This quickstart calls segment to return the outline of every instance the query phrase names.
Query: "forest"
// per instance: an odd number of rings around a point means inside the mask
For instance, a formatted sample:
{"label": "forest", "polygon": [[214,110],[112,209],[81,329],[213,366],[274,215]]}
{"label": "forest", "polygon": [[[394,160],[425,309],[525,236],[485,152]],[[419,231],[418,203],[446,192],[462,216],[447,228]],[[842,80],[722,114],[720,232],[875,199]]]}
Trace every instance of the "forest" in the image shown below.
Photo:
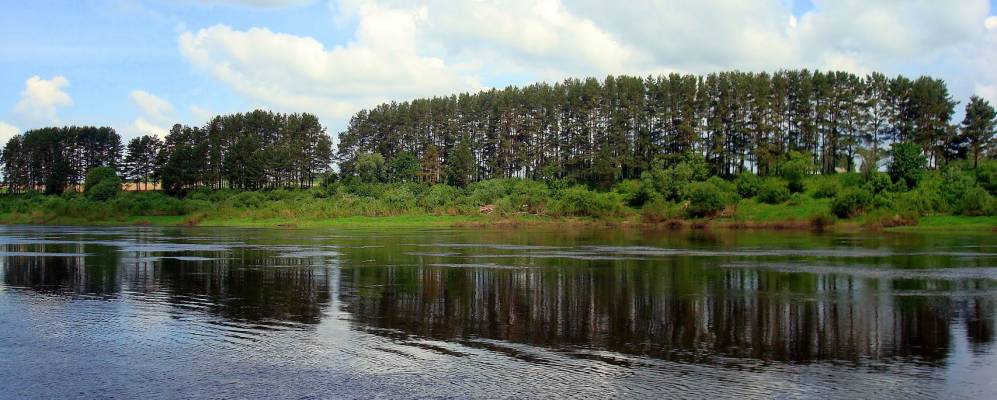
{"label": "forest", "polygon": [[124,147],[119,135],[111,128],[82,127],[48,128],[28,131],[9,140],[2,153],[4,180],[8,193],[20,193],[31,190],[42,191],[47,194],[62,194],[67,188],[81,185],[87,172],[96,167],[111,167],[127,180],[135,183],[138,188],[148,188],[150,183],[159,183],[166,194],[181,195],[198,188],[254,190],[281,188],[309,188],[318,176],[331,168],[332,140],[313,114],[281,114],[258,110],[248,113],[214,117],[203,127],[174,125],[164,139],[149,135],[133,138]]}
{"label": "forest", "polygon": [[[863,162],[876,169],[890,142],[912,142],[919,145],[929,160],[929,166],[938,167],[957,159],[990,157],[993,132],[980,131],[973,120],[962,130],[952,123],[956,104],[943,81],[925,76],[914,80],[901,76],[890,78],[878,73],[863,77],[844,72],[813,72],[802,70],[767,73],[726,72],[702,76],[674,74],[654,77],[611,76],[602,81],[569,79],[553,85],[545,83],[468,94],[385,104],[356,114],[340,137],[338,155],[343,173],[354,174],[357,161],[366,154],[379,154],[389,161],[396,156],[411,154],[422,162],[421,179],[431,183],[446,181],[458,184],[485,179],[519,177],[541,180],[563,179],[605,188],[618,181],[638,178],[655,165],[689,152],[704,155],[712,173],[727,178],[746,171],[767,176],[794,151],[807,155],[813,163],[812,173],[826,174],[856,170]],[[969,105],[974,108],[990,107],[977,97]]]}
{"label": "forest", "polygon": [[[724,72],[706,75],[624,76],[545,83],[384,104],[357,113],[339,135],[337,149],[316,116],[259,111],[214,117],[203,126],[175,125],[164,139],[148,134],[123,143],[112,128],[78,127],[36,129],[10,139],[1,155],[6,198],[0,199],[0,216],[14,222],[59,221],[91,214],[91,220],[178,216],[196,221],[317,221],[356,216],[476,216],[493,213],[500,216],[575,217],[653,222],[706,218],[733,221],[805,221],[821,225],[839,218],[893,226],[916,224],[920,217],[936,215],[990,216],[982,224],[997,225],[997,163],[994,159],[997,113],[989,102],[974,95],[965,105],[962,121],[955,121],[957,103],[943,80],[800,70],[769,73]],[[131,190],[121,194],[121,180],[130,183]]]}

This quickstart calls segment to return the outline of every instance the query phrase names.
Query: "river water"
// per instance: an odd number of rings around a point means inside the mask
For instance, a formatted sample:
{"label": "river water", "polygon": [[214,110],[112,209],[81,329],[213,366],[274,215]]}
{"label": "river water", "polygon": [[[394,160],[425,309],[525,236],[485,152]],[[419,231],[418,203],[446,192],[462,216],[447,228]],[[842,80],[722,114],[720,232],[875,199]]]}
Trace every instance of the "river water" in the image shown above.
{"label": "river water", "polygon": [[677,232],[453,229],[309,230],[36,227],[0,226],[0,398],[711,398],[926,398],[997,398],[997,235],[841,235],[765,232]]}

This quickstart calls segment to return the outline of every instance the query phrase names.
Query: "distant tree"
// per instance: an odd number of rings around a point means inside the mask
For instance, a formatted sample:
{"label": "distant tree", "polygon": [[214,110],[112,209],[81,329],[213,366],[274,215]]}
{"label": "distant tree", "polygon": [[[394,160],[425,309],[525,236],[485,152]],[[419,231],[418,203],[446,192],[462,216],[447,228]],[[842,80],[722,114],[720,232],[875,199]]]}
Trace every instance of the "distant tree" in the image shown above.
{"label": "distant tree", "polygon": [[84,192],[88,198],[100,201],[104,201],[114,197],[121,191],[122,181],[113,167],[98,167],[89,171],[85,177],[84,186]]}
{"label": "distant tree", "polygon": [[354,166],[357,176],[364,182],[382,182],[385,176],[385,161],[383,156],[378,153],[366,153],[358,156]]}
{"label": "distant tree", "polygon": [[127,179],[135,183],[137,188],[139,183],[145,184],[143,189],[148,190],[148,185],[156,169],[156,163],[160,149],[164,143],[157,136],[145,135],[130,140],[127,146],[127,153],[123,162],[123,168]]}
{"label": "distant tree", "polygon": [[970,146],[974,168],[978,166],[981,154],[986,154],[994,142],[995,135],[997,135],[997,112],[989,102],[977,96],[973,96],[967,105],[965,115],[961,125],[961,135]]}
{"label": "distant tree", "polygon": [[910,142],[901,142],[892,144],[890,152],[890,163],[888,168],[888,172],[893,182],[902,182],[909,188],[914,188],[917,184],[927,165],[927,159],[918,145]]}
{"label": "distant tree", "polygon": [[395,155],[387,164],[387,176],[389,181],[396,182],[412,182],[417,180],[421,171],[421,165],[418,159],[410,152],[404,151]]}
{"label": "distant tree", "polygon": [[447,180],[449,184],[453,186],[464,187],[468,185],[472,180],[472,176],[475,165],[474,156],[467,142],[462,140],[451,152],[448,158],[449,162],[447,165]]}

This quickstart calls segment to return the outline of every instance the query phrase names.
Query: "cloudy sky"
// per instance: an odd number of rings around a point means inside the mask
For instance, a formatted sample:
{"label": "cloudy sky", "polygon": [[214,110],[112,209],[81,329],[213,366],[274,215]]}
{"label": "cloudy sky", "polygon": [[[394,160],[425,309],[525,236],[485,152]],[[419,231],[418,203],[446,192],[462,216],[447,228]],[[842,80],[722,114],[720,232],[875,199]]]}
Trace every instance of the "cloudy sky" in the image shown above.
{"label": "cloudy sky", "polygon": [[975,93],[997,102],[997,0],[536,0],[59,0],[6,1],[0,20],[0,143],[19,131],[55,124],[111,125],[127,138],[147,133],[162,134],[174,122],[203,124],[210,115],[262,108],[316,113],[332,133],[341,129],[354,111],[381,102],[574,77],[675,72],[703,73],[731,69],[757,71],[796,68],[842,69],[862,74],[876,70],[890,74],[931,75],[946,79],[956,99],[962,102]]}

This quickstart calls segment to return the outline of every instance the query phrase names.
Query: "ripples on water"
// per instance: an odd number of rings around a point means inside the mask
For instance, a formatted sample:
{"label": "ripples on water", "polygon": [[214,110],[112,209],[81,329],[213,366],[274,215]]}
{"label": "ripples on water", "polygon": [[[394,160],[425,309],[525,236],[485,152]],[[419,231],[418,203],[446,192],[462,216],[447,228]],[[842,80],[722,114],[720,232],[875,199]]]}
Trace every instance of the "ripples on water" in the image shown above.
{"label": "ripples on water", "polygon": [[396,232],[118,228],[0,227],[0,397],[88,398],[363,397],[678,397],[711,398],[997,398],[997,356],[994,349],[997,307],[997,239],[990,236],[820,236],[766,233],[541,232],[426,230]]}

